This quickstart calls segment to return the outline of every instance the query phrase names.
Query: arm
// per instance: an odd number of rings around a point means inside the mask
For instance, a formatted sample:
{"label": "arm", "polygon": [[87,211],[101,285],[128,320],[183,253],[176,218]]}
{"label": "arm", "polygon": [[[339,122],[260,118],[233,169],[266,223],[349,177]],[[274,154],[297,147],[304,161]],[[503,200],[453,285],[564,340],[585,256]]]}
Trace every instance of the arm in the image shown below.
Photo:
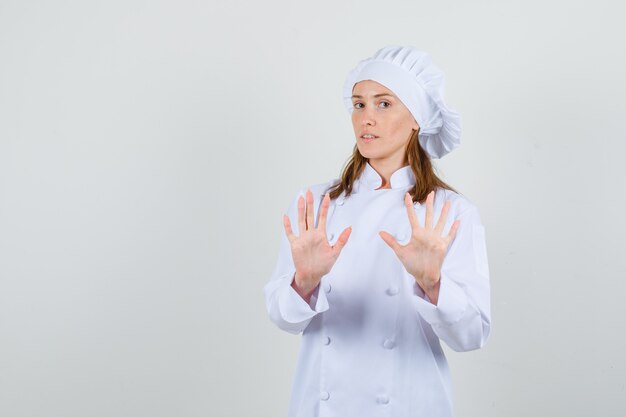
{"label": "arm", "polygon": [[[315,315],[325,311],[329,308],[325,292],[319,290],[319,284],[315,289],[308,302],[293,288],[296,269],[293,262],[290,244],[283,230],[281,237],[277,262],[271,277],[264,287],[264,292],[269,319],[281,329],[293,334],[297,334],[303,331]],[[297,224],[297,204],[298,196],[305,194],[301,191],[292,202],[287,212],[292,224]]]}
{"label": "arm", "polygon": [[485,230],[476,207],[472,206],[459,214],[460,223],[456,236],[442,264],[439,293],[435,305],[415,282],[413,286],[413,303],[421,317],[430,324],[436,335],[455,351],[467,351],[481,348],[485,344],[490,332],[490,294],[489,275],[485,239]]}

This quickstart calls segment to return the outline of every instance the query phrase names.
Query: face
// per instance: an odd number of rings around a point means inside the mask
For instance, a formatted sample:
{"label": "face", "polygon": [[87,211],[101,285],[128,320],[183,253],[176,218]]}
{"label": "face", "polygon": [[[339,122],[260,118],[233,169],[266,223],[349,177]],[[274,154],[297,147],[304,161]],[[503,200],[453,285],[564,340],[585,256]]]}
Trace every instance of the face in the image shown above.
{"label": "face", "polygon": [[[395,94],[384,86],[372,80],[364,80],[354,84],[352,100],[354,108],[352,115],[352,121],[358,148],[362,156],[369,159],[370,163],[375,162],[390,163],[401,166],[405,161],[405,149],[413,130],[418,130],[419,126],[410,112]],[[363,138],[367,134],[376,135],[373,139]]]}

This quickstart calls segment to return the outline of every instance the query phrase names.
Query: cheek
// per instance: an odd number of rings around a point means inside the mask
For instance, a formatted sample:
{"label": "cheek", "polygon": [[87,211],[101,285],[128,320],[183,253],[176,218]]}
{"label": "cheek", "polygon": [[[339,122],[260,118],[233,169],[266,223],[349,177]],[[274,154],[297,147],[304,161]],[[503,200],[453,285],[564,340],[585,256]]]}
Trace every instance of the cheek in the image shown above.
{"label": "cheek", "polygon": [[352,123],[354,128],[356,129],[359,125],[358,117],[355,112],[353,112],[351,118]]}
{"label": "cheek", "polygon": [[387,129],[390,136],[396,140],[399,140],[400,138],[407,129],[407,127],[404,118],[400,117],[393,117],[388,120]]}
{"label": "cheek", "polygon": [[412,128],[412,120],[408,120],[404,115],[399,115],[396,117],[394,117],[389,126],[392,131],[394,138],[398,139],[403,141],[406,136],[410,135]]}

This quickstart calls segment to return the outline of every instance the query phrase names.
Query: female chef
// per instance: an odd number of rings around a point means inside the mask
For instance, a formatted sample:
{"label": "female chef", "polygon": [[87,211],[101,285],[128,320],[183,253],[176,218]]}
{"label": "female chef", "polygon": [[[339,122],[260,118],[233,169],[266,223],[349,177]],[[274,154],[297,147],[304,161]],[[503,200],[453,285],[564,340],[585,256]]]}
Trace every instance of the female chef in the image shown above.
{"label": "female chef", "polygon": [[460,144],[460,115],[444,104],[444,75],[427,54],[410,47],[386,46],[361,62],[349,73],[344,88],[344,102],[351,116],[357,144],[340,178],[308,187],[296,195],[283,219],[284,227],[276,268],[264,291],[269,318],[281,329],[302,337],[288,413],[289,417],[361,417],[378,416],[401,417],[449,417],[453,415],[451,380],[441,341],[457,352],[482,348],[490,332],[490,287],[484,228],[477,207],[438,178],[429,159],[442,157]]}

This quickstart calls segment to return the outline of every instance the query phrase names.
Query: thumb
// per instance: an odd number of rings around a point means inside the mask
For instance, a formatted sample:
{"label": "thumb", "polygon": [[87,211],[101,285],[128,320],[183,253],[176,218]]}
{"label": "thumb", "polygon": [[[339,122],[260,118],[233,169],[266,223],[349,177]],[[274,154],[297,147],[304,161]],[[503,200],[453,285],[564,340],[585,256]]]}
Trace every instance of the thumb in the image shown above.
{"label": "thumb", "polygon": [[380,231],[379,234],[380,236],[387,245],[390,246],[393,251],[397,253],[397,252],[400,248],[400,244],[397,241],[392,235],[385,231]]}
{"label": "thumb", "polygon": [[352,231],[352,226],[350,226],[345,229],[341,233],[332,249],[338,253],[340,252],[347,242],[350,235]]}

